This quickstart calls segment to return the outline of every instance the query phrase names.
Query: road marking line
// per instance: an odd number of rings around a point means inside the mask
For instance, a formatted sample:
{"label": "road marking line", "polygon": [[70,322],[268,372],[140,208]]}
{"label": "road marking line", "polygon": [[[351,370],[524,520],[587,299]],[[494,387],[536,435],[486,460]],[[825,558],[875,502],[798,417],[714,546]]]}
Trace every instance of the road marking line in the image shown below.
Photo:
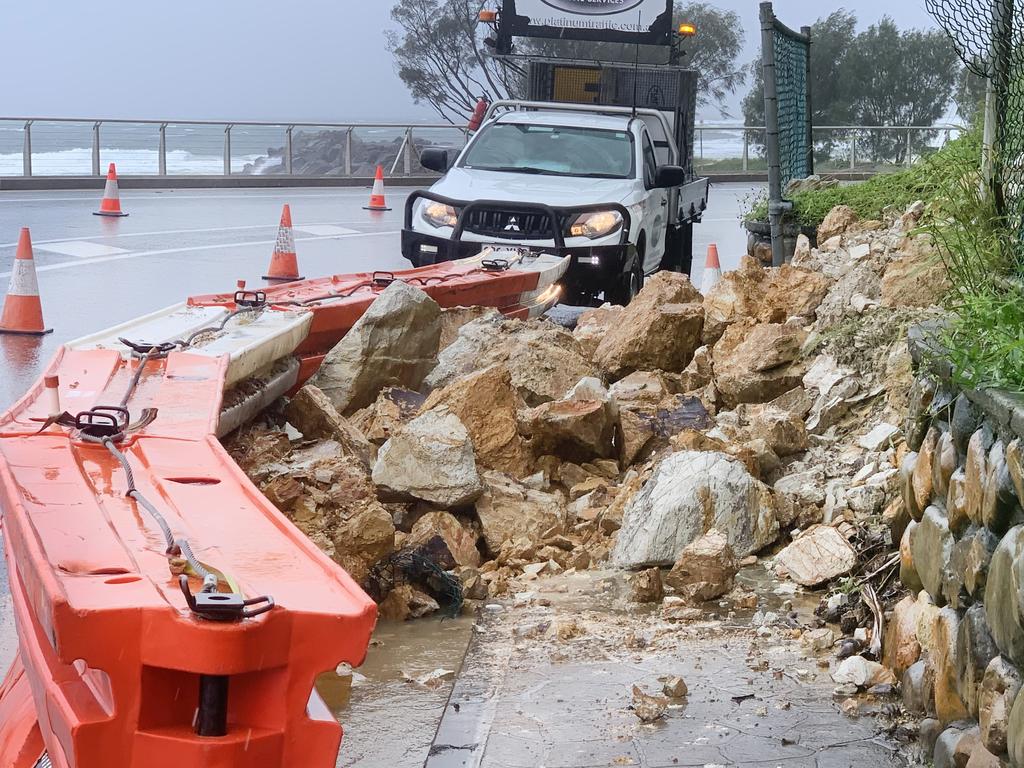
{"label": "road marking line", "polygon": [[[155,256],[249,246],[274,245],[277,240],[266,240],[174,248],[133,252],[76,261],[60,262],[55,264],[37,265],[37,272],[59,271],[103,263],[132,259],[149,256]],[[400,230],[394,230],[337,236],[297,238],[295,242],[308,242],[338,239],[351,239],[367,237],[390,236],[400,234]],[[9,277],[13,273],[9,271],[0,273],[0,278]]]}
{"label": "road marking line", "polygon": [[128,253],[128,249],[79,240],[72,240],[54,244],[34,244],[36,249],[84,259]]}
{"label": "road marking line", "polygon": [[293,226],[293,230],[316,236],[338,236],[349,235],[358,233],[358,230],[349,229],[333,225],[321,225],[312,224],[301,226],[297,225]]}

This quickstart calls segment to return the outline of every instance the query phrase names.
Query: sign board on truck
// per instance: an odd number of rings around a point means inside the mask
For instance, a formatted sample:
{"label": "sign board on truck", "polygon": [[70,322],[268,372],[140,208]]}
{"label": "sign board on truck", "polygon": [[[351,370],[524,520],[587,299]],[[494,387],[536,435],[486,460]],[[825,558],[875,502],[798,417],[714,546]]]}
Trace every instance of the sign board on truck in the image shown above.
{"label": "sign board on truck", "polygon": [[502,25],[506,33],[512,36],[538,37],[667,45],[672,39],[672,0],[503,0]]}

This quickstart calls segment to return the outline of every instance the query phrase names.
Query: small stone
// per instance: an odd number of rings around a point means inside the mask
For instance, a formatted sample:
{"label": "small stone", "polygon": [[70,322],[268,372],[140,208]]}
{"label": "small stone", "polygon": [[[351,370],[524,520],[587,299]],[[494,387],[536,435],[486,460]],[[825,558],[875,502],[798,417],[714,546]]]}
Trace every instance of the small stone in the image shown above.
{"label": "small stone", "polygon": [[886,625],[886,631],[883,647],[883,657],[882,662],[898,676],[902,676],[908,668],[916,663],[921,655],[921,647],[917,637],[917,629],[920,607],[912,596],[908,596],[895,606],[892,618]]}
{"label": "small stone", "polygon": [[700,608],[689,606],[686,601],[679,597],[673,596],[664,597],[662,604],[662,618],[668,621],[690,622],[699,620],[703,617],[703,613]]}
{"label": "small stone", "polygon": [[632,689],[633,699],[632,710],[642,723],[652,723],[663,717],[668,708],[668,698],[646,694],[639,686],[634,685]]}
{"label": "small stone", "polygon": [[987,435],[984,429],[979,429],[970,438],[966,455],[965,468],[965,498],[966,512],[971,521],[979,525],[983,523],[982,517],[985,483],[988,474],[987,459]]}
{"label": "small stone", "polygon": [[835,641],[835,633],[830,628],[821,628],[804,632],[802,636],[802,642],[811,650],[815,652],[823,652],[831,649]]}
{"label": "small stone", "polygon": [[958,723],[946,729],[939,737],[935,745],[933,764],[934,768],[965,768],[973,750],[981,742],[978,727],[967,728]]}
{"label": "small stone", "polygon": [[949,530],[947,522],[939,507],[932,506],[927,509],[921,522],[914,530],[911,541],[913,560],[925,588],[932,597],[938,600],[942,598],[942,586],[948,574],[954,540]]}
{"label": "small stone", "polygon": [[637,573],[629,577],[630,589],[630,601],[637,603],[652,603],[661,602],[664,596],[663,582],[661,570],[657,568],[652,568]]}
{"label": "small stone", "polygon": [[894,425],[886,423],[881,423],[864,435],[858,439],[858,444],[866,450],[876,452],[882,450],[890,444],[900,433],[900,428]]}
{"label": "small stone", "polygon": [[853,684],[862,690],[876,685],[896,682],[892,672],[879,663],[870,661],[861,656],[851,656],[840,663],[832,673],[832,679],[838,684]]}
{"label": "small stone", "polygon": [[843,714],[848,717],[854,718],[859,716],[859,704],[857,700],[853,698],[849,698],[840,703],[840,709]]}
{"label": "small stone", "polygon": [[667,679],[663,686],[663,692],[665,696],[676,699],[683,698],[688,695],[688,686],[683,678],[677,676]]}

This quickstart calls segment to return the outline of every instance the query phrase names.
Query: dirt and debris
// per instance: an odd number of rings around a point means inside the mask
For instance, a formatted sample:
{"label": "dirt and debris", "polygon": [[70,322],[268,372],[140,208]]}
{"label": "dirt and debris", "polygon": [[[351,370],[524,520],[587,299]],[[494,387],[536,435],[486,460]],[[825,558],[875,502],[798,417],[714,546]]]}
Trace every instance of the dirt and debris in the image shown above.
{"label": "dirt and debris", "polygon": [[[911,728],[900,713],[882,712],[898,677],[914,663],[905,653],[891,672],[892,607],[903,597],[898,575],[912,552],[899,553],[903,532],[922,516],[904,507],[900,486],[909,481],[904,415],[912,380],[905,330],[911,321],[940,311],[926,306],[932,296],[907,276],[933,247],[924,235],[907,234],[900,216],[864,227],[840,210],[828,220],[835,233],[819,250],[802,241],[793,264],[774,271],[747,259],[704,297],[681,274],[655,274],[632,305],[588,310],[572,332],[544,320],[518,321],[475,310],[440,308],[413,287],[387,293],[385,305],[367,313],[329,358],[329,370],[297,394],[227,441],[228,449],[265,495],[381,602],[382,615],[398,619],[495,609],[534,615],[546,587],[610,570],[606,589],[620,601],[613,612],[578,601],[573,615],[519,623],[515,643],[555,644],[603,657],[619,648],[657,654],[667,638],[684,631],[712,648],[724,627],[753,641],[746,663],[758,671],[775,663],[764,644],[772,641],[809,658],[810,674],[828,670],[836,684],[833,708],[894,734]],[[671,718],[675,701],[695,695],[681,675],[665,674],[630,689],[630,711],[645,724]],[[799,599],[818,610],[798,616],[792,604]],[[743,577],[753,569],[764,575],[755,586]],[[598,613],[615,631],[595,630]],[[935,445],[936,463],[954,447]]]}

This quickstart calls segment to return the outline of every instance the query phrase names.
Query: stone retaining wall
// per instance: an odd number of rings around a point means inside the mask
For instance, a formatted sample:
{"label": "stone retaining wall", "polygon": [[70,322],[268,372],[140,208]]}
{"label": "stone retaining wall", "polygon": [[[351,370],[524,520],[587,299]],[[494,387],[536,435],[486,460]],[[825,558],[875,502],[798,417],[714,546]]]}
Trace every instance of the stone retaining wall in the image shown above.
{"label": "stone retaining wall", "polygon": [[926,753],[934,749],[935,767],[971,765],[1024,767],[1024,693],[1020,693],[1024,665],[1024,396],[996,391],[958,391],[935,360],[927,334],[916,328],[909,336],[919,375],[912,390],[906,426],[908,452],[901,464],[901,478],[906,527],[901,540],[901,580],[913,593],[896,607],[887,632],[886,660],[903,679],[903,697],[908,708],[926,717],[920,732]]}

